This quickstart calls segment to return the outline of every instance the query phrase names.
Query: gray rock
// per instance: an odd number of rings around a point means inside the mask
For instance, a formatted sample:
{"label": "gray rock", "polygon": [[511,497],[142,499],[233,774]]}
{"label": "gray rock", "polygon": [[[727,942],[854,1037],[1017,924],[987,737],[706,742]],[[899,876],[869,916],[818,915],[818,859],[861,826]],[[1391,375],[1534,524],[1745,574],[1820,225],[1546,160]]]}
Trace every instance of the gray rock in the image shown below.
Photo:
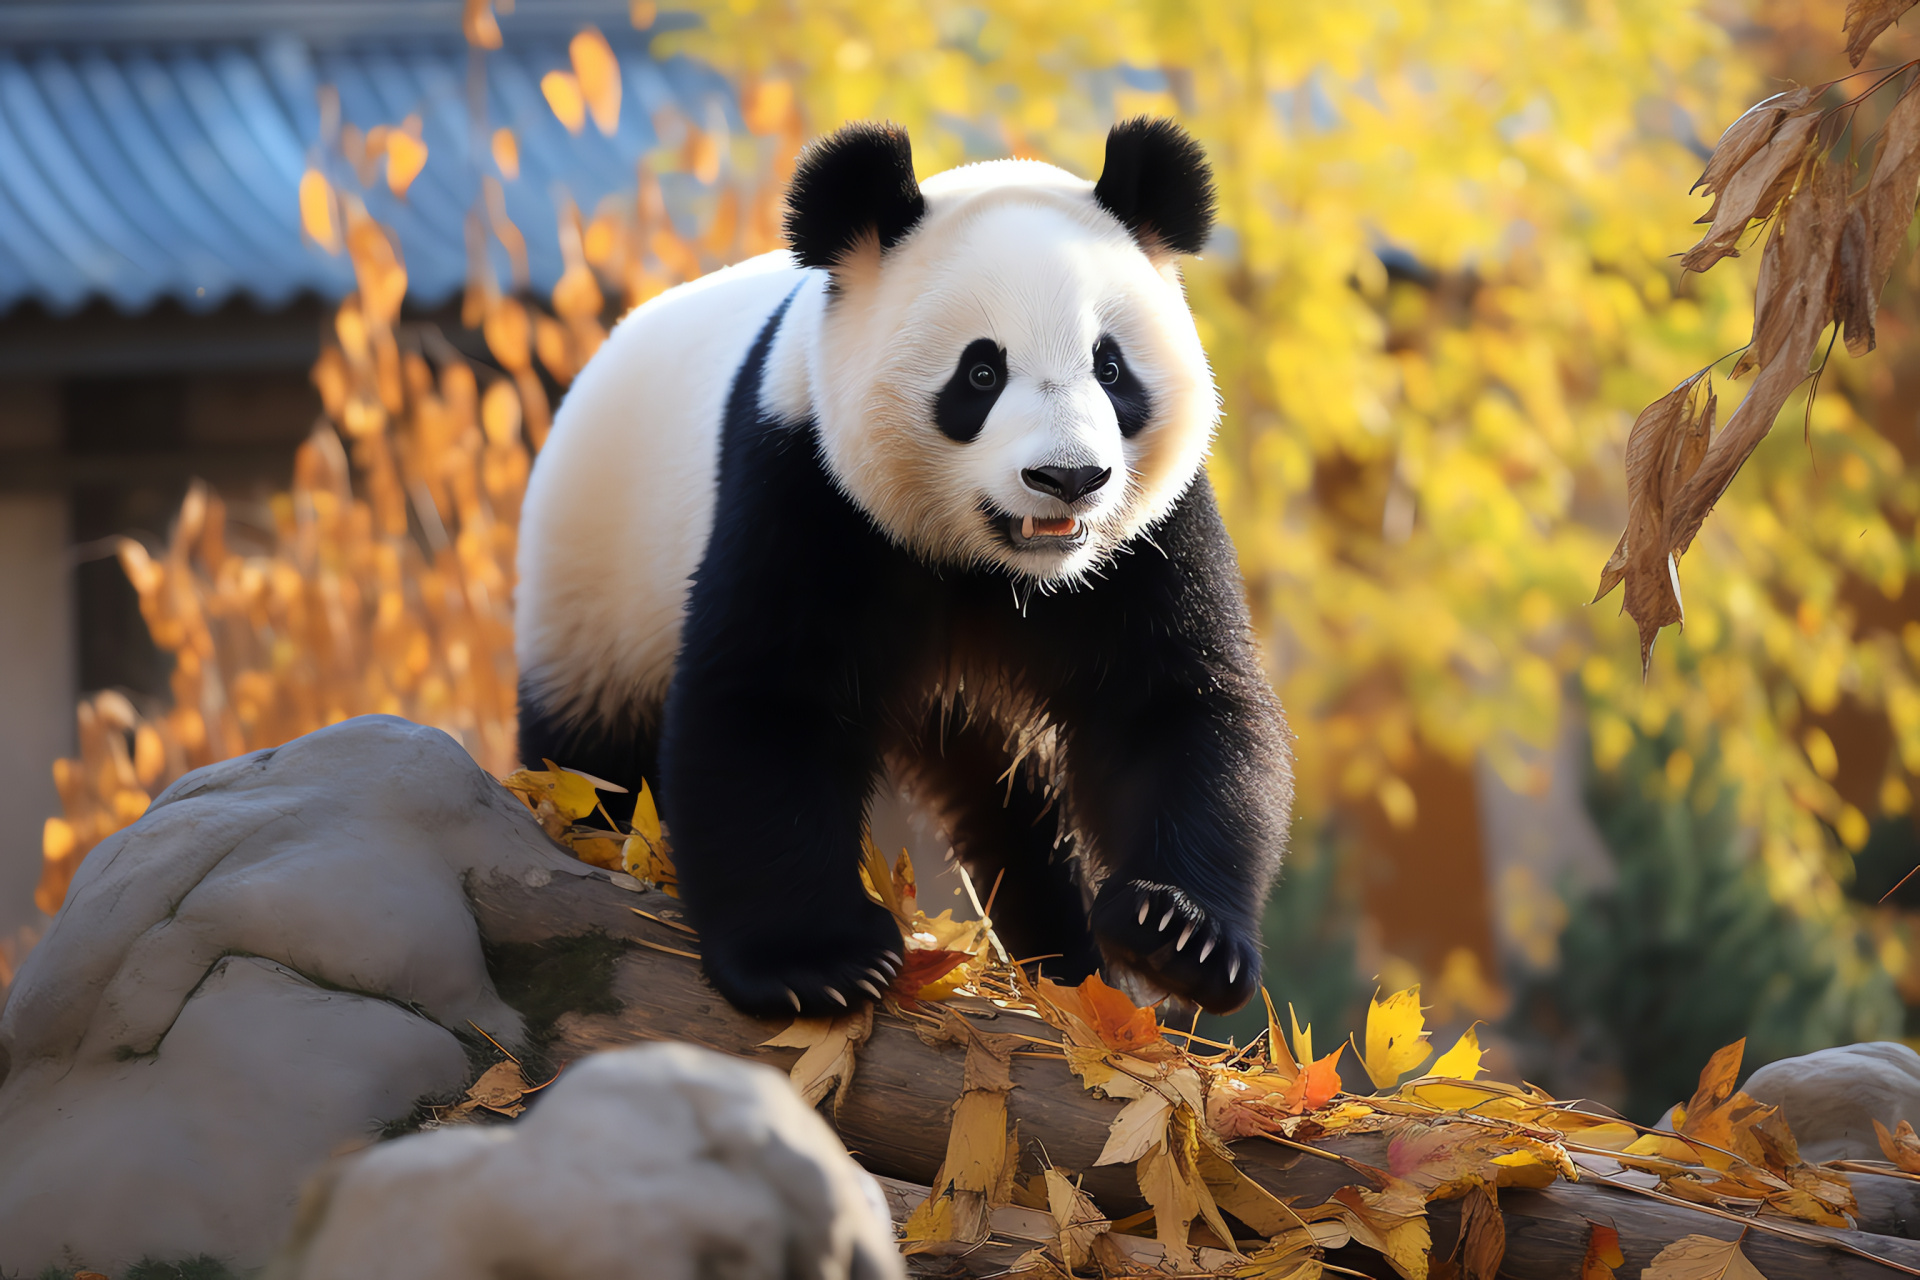
{"label": "gray rock", "polygon": [[52,1263],[118,1271],[137,1261],[210,1254],[241,1268],[261,1265],[289,1228],[301,1183],[339,1149],[408,1114],[420,1097],[454,1093],[466,1083],[466,1057],[451,1031],[475,1023],[508,1046],[523,1040],[524,1023],[494,992],[462,884],[470,877],[512,877],[531,884],[590,870],[553,847],[527,813],[446,734],[389,717],[365,717],[187,775],[157,798],[145,818],[91,850],[47,935],[22,966],[0,1017],[0,1272],[34,1274]]}
{"label": "gray rock", "polygon": [[572,1065],[515,1126],[441,1128],[359,1152],[324,1174],[310,1191],[296,1239],[269,1273],[276,1280],[356,1280],[375,1275],[407,1276],[410,1280],[459,1280],[479,1276],[590,1276],[616,1280],[884,1280],[905,1275],[876,1185],[846,1154],[824,1121],[801,1101],[781,1072],[690,1046],[663,1044],[599,1053]]}
{"label": "gray rock", "polygon": [[1771,1063],[1754,1071],[1742,1088],[1756,1100],[1780,1106],[1803,1156],[1810,1160],[1883,1159],[1873,1125],[1875,1119],[1891,1131],[1903,1119],[1920,1128],[1920,1054],[1898,1042],[1867,1042],[1827,1049]]}

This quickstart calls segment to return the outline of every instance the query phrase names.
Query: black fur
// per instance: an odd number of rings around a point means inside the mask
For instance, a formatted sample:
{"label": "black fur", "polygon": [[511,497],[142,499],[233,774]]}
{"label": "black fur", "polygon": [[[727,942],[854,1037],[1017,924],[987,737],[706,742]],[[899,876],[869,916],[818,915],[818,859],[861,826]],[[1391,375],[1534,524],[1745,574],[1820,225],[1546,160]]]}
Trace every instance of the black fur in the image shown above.
{"label": "black fur", "polygon": [[[547,709],[524,679],[519,686],[518,735],[519,759],[525,767],[539,769],[544,759],[638,791],[642,778],[659,785],[655,733],[646,720],[657,720],[657,707],[649,718],[640,709],[631,709],[611,724],[583,724]],[[630,813],[633,798],[623,800],[613,793],[602,793],[601,798],[611,814],[623,819]],[[594,826],[603,824],[597,813],[584,820]]]}
{"label": "black fur", "polygon": [[856,122],[808,146],[799,159],[787,199],[784,228],[792,249],[801,265],[831,270],[863,237],[873,233],[883,252],[904,238],[924,214],[925,202],[914,175],[909,134],[898,126]]}
{"label": "black fur", "polygon": [[1202,147],[1173,121],[1142,116],[1116,124],[1108,135],[1103,172],[1094,189],[1095,199],[1127,227],[1144,247],[1188,254],[1200,253],[1211,231],[1215,213],[1215,191],[1211,172]]}
{"label": "black fur", "polygon": [[[964,350],[953,374],[935,398],[931,414],[936,424],[945,435],[958,442],[969,442],[977,437],[1007,382],[1006,351],[988,337],[973,340]],[[974,376],[977,366],[992,370],[992,385],[983,385]]]}
{"label": "black fur", "polygon": [[[902,944],[893,918],[863,892],[857,868],[866,803],[886,760],[895,758],[949,823],[961,852],[988,880],[1005,868],[996,916],[1023,955],[1062,953],[1046,971],[1081,974],[1099,953],[1212,1010],[1238,1008],[1259,986],[1258,921],[1283,842],[1290,799],[1287,731],[1253,647],[1235,557],[1202,474],[1171,516],[1083,587],[1020,598],[1006,573],[937,570],[892,543],[838,490],[822,465],[813,425],[770,422],[757,409],[764,360],[785,308],[765,326],[737,377],[726,412],[715,529],[696,577],[664,716],[659,793],[708,976],[734,1005],[759,1015],[829,1014],[862,997],[861,981],[882,987]],[[1008,734],[957,692],[999,685],[1018,688],[1063,732],[1065,768],[1057,779],[1009,778]],[[1060,804],[1107,877],[1089,912],[1057,836]],[[949,709],[931,701],[938,686],[954,701]]]}

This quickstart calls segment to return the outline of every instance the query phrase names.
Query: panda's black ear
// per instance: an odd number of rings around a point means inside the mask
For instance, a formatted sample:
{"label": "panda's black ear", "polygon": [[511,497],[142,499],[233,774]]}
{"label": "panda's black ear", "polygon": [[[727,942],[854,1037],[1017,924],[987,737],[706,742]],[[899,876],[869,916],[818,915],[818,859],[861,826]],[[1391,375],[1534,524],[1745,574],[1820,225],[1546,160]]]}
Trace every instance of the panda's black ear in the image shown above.
{"label": "panda's black ear", "polygon": [[1215,215],[1215,191],[1210,167],[1200,144],[1172,121],[1142,116],[1116,124],[1108,134],[1103,171],[1094,189],[1095,200],[1124,224],[1145,249],[1197,254],[1208,239]]}
{"label": "panda's black ear", "polygon": [[788,195],[784,226],[788,242],[802,266],[831,269],[865,236],[875,235],[883,252],[904,238],[924,213],[925,203],[914,174],[909,136],[904,129],[892,124],[853,123],[809,145],[799,159]]}

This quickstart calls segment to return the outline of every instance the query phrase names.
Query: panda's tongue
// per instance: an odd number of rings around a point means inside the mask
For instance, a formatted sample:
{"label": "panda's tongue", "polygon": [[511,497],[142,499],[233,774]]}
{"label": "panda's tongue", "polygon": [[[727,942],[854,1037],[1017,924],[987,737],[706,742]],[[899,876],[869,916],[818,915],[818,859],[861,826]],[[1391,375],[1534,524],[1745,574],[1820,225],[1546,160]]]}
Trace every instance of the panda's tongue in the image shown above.
{"label": "panda's tongue", "polygon": [[1022,536],[1030,539],[1036,536],[1071,537],[1078,531],[1078,520],[1072,516],[1058,519],[1039,519],[1029,516],[1022,520]]}

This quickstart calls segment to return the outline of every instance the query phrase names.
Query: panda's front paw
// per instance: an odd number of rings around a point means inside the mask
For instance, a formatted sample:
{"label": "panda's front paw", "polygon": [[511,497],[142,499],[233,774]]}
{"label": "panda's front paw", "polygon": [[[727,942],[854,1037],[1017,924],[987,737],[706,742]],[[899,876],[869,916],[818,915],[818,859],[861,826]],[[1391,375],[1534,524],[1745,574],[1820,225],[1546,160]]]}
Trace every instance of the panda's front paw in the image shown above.
{"label": "panda's front paw", "polygon": [[1103,886],[1092,911],[1091,925],[1104,953],[1111,959],[1138,972],[1167,991],[1214,1013],[1229,1013],[1243,1006],[1260,987],[1261,961],[1257,935],[1244,925],[1208,910],[1181,889],[1165,883],[1115,878]]}
{"label": "panda's front paw", "polygon": [[761,1017],[831,1017],[879,999],[900,969],[905,946],[892,913],[863,897],[859,907],[838,918],[821,918],[823,913],[796,911],[776,925],[757,921],[707,922],[700,935],[703,967],[711,983],[737,1010]]}

